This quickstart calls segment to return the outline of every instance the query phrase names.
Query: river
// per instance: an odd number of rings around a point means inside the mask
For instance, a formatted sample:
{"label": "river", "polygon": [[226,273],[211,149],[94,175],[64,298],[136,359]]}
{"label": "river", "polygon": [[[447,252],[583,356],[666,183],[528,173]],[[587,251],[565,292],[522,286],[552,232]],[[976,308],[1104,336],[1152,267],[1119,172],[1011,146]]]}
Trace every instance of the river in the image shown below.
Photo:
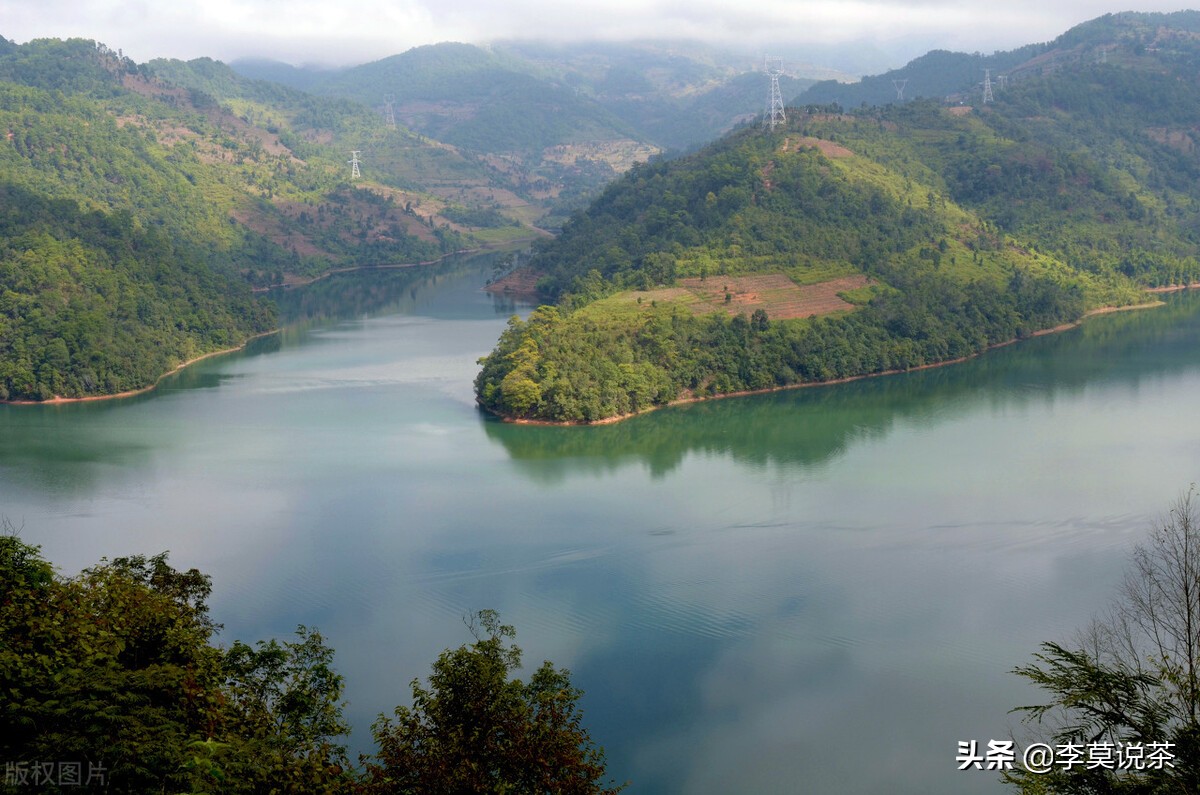
{"label": "river", "polygon": [[425,675],[440,650],[469,641],[461,616],[488,607],[515,626],[528,671],[547,658],[571,670],[592,736],[607,749],[610,773],[633,793],[1004,793],[994,771],[957,771],[957,742],[1034,735],[1009,709],[1036,701],[1039,694],[1012,674],[1046,640],[1067,641],[1115,592],[1129,547],[1200,473],[1200,296],[1172,296],[1164,308],[1090,318],[1081,328],[997,350],[961,365],[847,384],[681,406],[598,428],[513,427],[477,411],[470,382],[514,307],[479,291],[492,265],[480,258],[428,269],[338,276],[281,298],[293,325],[234,354],[207,360],[167,379],[154,392],[125,400],[38,407],[0,406],[0,511],[66,575],[111,556],[169,551],[172,564],[213,575],[212,612],[224,642],[286,636],[299,624],[318,627],[337,651],[355,752],[371,750],[370,721],[407,700],[410,679]]}

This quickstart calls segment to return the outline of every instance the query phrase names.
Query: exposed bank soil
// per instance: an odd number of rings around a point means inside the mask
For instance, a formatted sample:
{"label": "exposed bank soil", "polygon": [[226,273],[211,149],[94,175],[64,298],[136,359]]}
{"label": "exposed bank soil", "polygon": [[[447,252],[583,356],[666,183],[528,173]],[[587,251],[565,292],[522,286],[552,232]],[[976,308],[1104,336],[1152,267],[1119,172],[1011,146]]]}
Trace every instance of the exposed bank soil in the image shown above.
{"label": "exposed bank soil", "polygon": [[242,350],[253,340],[275,334],[280,330],[275,329],[270,331],[254,335],[250,337],[240,345],[207,353],[185,361],[174,368],[158,376],[152,384],[139,389],[104,395],[97,395],[81,397],[64,397],[56,395],[46,401],[22,400],[12,400],[0,401],[0,404],[15,405],[56,405],[60,404],[111,400],[131,397],[147,393],[158,387],[162,380],[181,371],[191,365],[206,359]]}
{"label": "exposed bank soil", "polygon": [[1185,285],[1174,285],[1161,287],[1147,288],[1145,291],[1149,293],[1163,293],[1178,292],[1186,290],[1200,288],[1200,282],[1195,282]]}
{"label": "exposed bank soil", "polygon": [[[588,422],[576,421],[561,421],[515,418],[497,414],[505,423],[550,426],[587,426],[612,424],[661,408],[726,398],[749,396],[796,389],[828,386],[848,383],[865,379],[926,370],[965,362],[991,350],[1007,346],[1020,341],[1013,339],[990,346],[980,353],[945,361],[922,365],[902,370],[892,370],[824,381],[799,383],[756,390],[746,390],[703,397],[691,395],[635,412]],[[1102,307],[1088,311],[1077,321],[1034,332],[1029,336],[1036,337],[1061,332],[1078,327],[1086,318],[1097,315],[1152,308],[1161,306],[1165,303],[1157,300],[1134,305]],[[1196,284],[1186,286],[1155,288],[1147,292],[1173,292],[1200,286]]]}

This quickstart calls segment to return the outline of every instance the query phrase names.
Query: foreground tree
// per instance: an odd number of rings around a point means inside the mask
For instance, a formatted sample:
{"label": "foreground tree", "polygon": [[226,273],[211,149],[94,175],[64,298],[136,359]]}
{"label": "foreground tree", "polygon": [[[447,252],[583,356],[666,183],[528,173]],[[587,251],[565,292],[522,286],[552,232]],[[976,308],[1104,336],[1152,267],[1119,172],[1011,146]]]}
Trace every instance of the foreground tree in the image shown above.
{"label": "foreground tree", "polygon": [[0,533],[0,757],[8,766],[3,791],[58,792],[81,784],[85,790],[137,793],[268,793],[349,792],[352,780],[336,737],[348,731],[340,714],[341,678],[331,671],[332,654],[318,633],[301,629],[299,641],[260,643],[257,650],[238,642],[226,651],[210,643],[218,627],[208,616],[209,577],[196,570],[179,571],[170,566],[166,556],[118,558],[87,569],[75,578],[60,578],[38,552],[11,533]]}
{"label": "foreground tree", "polygon": [[413,707],[397,707],[394,720],[382,715],[372,728],[380,750],[376,760],[366,769],[369,793],[419,793],[429,795],[456,793],[614,793],[622,789],[604,781],[606,772],[604,750],[594,745],[582,723],[576,703],[582,692],[570,685],[569,672],[546,662],[525,682],[510,678],[510,672],[520,667],[521,650],[508,642],[516,635],[512,627],[500,624],[497,613],[485,609],[468,622],[476,642],[442,654],[434,664],[427,689],[417,680],[412,681]]}
{"label": "foreground tree", "polygon": [[1042,741],[1086,749],[1132,746],[1169,748],[1170,764],[1150,765],[1139,762],[1097,764],[1057,765],[1045,773],[1016,769],[1006,777],[1021,793],[1200,793],[1200,516],[1194,489],[1178,499],[1143,544],[1136,547],[1118,598],[1107,615],[1099,619],[1070,647],[1045,642],[1034,663],[1014,670],[1050,694],[1049,703],[1018,708],[1031,721],[1052,729],[1052,737]]}
{"label": "foreground tree", "polygon": [[208,615],[209,577],[194,569],[182,573],[170,566],[165,555],[107,560],[73,578],[63,578],[0,518],[0,568],[0,760],[7,764],[0,792],[54,793],[71,789],[133,793],[305,794],[370,793],[613,793],[619,789],[604,783],[605,756],[584,731],[568,672],[545,662],[526,683],[508,677],[520,664],[520,649],[509,643],[515,631],[484,610],[469,623],[476,643],[443,653],[434,664],[428,689],[413,681],[413,708],[397,708],[394,722],[382,716],[373,729],[381,751],[365,773],[353,770],[338,739],[349,731],[340,705],[343,681],[333,668],[333,652],[318,632],[301,626],[294,641],[234,642],[227,650],[211,644],[218,627]]}

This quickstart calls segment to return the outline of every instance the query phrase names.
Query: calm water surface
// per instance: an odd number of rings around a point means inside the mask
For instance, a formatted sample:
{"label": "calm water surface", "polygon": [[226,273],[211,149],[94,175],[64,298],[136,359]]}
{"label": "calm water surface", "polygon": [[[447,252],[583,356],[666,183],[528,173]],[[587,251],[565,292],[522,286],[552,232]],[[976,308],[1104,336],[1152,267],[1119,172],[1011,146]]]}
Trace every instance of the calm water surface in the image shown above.
{"label": "calm water surface", "polygon": [[635,793],[1003,793],[993,773],[956,771],[957,740],[1003,738],[1021,727],[1007,711],[1038,696],[1009,673],[1047,639],[1067,640],[1113,592],[1128,549],[1158,512],[1200,475],[1200,296],[1177,296],[1163,309],[1095,318],[1080,329],[1004,348],[965,365],[845,385],[679,407],[599,429],[506,426],[477,412],[470,382],[513,308],[479,291],[491,264],[475,261],[430,271],[359,275],[328,281],[280,300],[299,324],[240,353],[200,363],[143,397],[114,402],[0,409],[0,510],[66,574],[114,555],[170,551],[173,565],[200,568],[214,576],[212,609],[226,641],[288,635],[300,623],[321,628],[338,654],[357,751],[369,751],[372,718],[407,700],[409,680],[425,674],[439,650],[467,641],[462,614],[490,606],[515,625],[529,665],[549,658],[573,671],[593,736],[608,749],[611,772]]}

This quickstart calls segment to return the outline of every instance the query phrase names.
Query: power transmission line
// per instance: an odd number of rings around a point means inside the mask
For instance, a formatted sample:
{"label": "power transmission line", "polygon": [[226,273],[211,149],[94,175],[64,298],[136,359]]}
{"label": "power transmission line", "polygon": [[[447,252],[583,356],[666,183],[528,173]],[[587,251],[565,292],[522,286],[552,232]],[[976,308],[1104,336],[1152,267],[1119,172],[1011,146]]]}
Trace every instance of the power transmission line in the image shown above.
{"label": "power transmission line", "polygon": [[770,80],[770,96],[767,111],[764,117],[764,126],[772,130],[779,124],[783,124],[786,120],[783,101],[779,83],[779,79],[783,72],[783,58],[773,58],[768,56],[765,60],[765,68]]}
{"label": "power transmission line", "polygon": [[397,125],[396,124],[394,112],[394,95],[389,94],[384,97],[385,107],[385,118],[387,123],[390,128],[395,129]]}

